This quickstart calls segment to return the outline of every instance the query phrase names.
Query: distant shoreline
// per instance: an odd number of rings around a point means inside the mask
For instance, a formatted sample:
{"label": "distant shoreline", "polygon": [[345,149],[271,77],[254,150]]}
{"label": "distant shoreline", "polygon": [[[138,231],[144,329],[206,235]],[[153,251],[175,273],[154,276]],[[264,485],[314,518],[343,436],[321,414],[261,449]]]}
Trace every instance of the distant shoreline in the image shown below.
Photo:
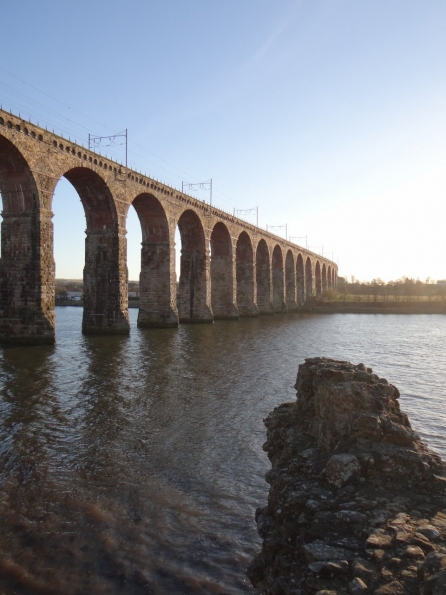
{"label": "distant shoreline", "polygon": [[[310,303],[300,307],[298,313],[350,313],[359,314],[446,314],[446,302],[431,301],[395,302],[338,302]],[[83,301],[61,300],[57,300],[55,306],[83,307]],[[130,300],[128,308],[139,308],[139,300]]]}
{"label": "distant shoreline", "polygon": [[[57,307],[83,307],[83,301],[67,300],[56,300],[55,305]],[[139,300],[129,300],[128,308],[139,308]]]}
{"label": "distant shoreline", "polygon": [[314,303],[303,306],[298,310],[302,312],[323,313],[387,314],[446,314],[446,302],[430,301],[416,301],[410,302],[404,301],[394,302],[337,302]]}

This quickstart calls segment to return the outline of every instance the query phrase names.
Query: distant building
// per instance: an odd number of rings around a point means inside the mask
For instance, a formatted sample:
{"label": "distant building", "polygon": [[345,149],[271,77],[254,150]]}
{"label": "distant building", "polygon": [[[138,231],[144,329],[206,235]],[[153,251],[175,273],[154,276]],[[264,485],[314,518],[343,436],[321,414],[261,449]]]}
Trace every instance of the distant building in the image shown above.
{"label": "distant building", "polygon": [[437,285],[446,285],[446,279],[442,279],[444,280],[437,280]]}
{"label": "distant building", "polygon": [[83,292],[79,291],[67,291],[67,299],[78,301],[82,300]]}

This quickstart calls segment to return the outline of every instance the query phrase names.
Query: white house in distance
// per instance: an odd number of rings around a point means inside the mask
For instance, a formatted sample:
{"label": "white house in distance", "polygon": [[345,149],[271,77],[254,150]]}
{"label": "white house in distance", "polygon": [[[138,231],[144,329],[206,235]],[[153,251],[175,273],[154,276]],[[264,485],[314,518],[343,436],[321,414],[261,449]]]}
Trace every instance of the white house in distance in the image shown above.
{"label": "white house in distance", "polygon": [[[67,291],[66,294],[66,299],[76,301],[81,301],[83,296],[83,292],[81,291]],[[137,291],[129,291],[128,294],[129,299],[135,299],[139,298],[139,292]]]}

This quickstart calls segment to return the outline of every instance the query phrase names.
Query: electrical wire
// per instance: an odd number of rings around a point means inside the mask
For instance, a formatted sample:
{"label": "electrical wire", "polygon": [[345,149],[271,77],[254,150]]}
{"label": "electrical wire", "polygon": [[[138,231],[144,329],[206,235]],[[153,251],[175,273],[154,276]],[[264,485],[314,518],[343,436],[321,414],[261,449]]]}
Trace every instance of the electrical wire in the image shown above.
{"label": "electrical wire", "polygon": [[[68,136],[71,140],[74,130],[66,127],[66,121],[71,126],[90,132],[90,129],[86,126],[42,103],[36,99],[21,92],[0,81],[0,87],[8,94],[12,95],[13,101],[9,101],[19,113],[32,111],[38,117],[43,119],[49,123],[51,127],[58,128],[63,136]],[[113,129],[106,125],[76,109],[24,80],[0,66],[0,70],[4,72],[18,81],[68,109],[72,112],[76,113],[107,130],[112,131]],[[149,164],[156,169],[164,172],[178,179],[184,181],[182,176],[157,163],[150,160],[131,149],[127,152],[138,160],[142,160],[145,164]],[[132,141],[133,145],[138,147],[144,152],[154,157],[163,163],[183,174],[190,179],[195,179],[197,178],[159,156],[142,145]],[[116,161],[122,160],[122,155],[111,147],[107,147],[110,149],[107,153]],[[213,193],[220,197],[225,202],[229,199],[233,205],[233,198],[215,188]],[[26,104],[30,102],[32,109]],[[60,118],[65,124],[59,123]],[[134,167],[139,169],[137,162]],[[97,148],[100,154],[100,147]]]}

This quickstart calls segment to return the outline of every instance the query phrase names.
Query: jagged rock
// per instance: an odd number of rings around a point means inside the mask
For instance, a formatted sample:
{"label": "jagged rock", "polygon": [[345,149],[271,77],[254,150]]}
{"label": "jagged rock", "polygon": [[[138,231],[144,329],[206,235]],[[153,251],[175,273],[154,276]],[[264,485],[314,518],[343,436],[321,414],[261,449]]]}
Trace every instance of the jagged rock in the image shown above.
{"label": "jagged rock", "polygon": [[363,559],[356,559],[352,565],[352,570],[353,576],[363,579],[366,582],[371,580],[376,575],[377,571],[376,566],[372,564],[368,561]]}
{"label": "jagged rock", "polygon": [[345,550],[341,548],[329,545],[325,542],[316,540],[303,546],[303,550],[308,562],[327,560],[344,560],[351,556],[351,551],[348,555]]}
{"label": "jagged rock", "polygon": [[352,595],[364,595],[368,590],[367,584],[361,579],[359,578],[355,578],[348,584],[349,592]]}
{"label": "jagged rock", "polygon": [[280,405],[266,418],[267,438],[264,447],[273,465],[266,477],[270,486],[268,505],[255,513],[259,532],[263,540],[263,548],[247,569],[251,582],[267,595],[446,595],[446,467],[440,457],[428,449],[411,427],[408,417],[400,408],[398,389],[364,365],[321,358],[310,358],[300,365],[296,383],[297,402]]}
{"label": "jagged rock", "polygon": [[349,454],[341,454],[337,455],[334,455],[329,459],[325,468],[325,476],[329,484],[339,488],[347,484],[351,480],[358,476],[361,470],[361,467],[356,456]]}
{"label": "jagged rock", "polygon": [[430,525],[425,525],[418,527],[418,533],[422,534],[430,540],[434,541],[440,538],[440,533],[434,526]]}
{"label": "jagged rock", "polygon": [[378,533],[378,532],[371,535],[366,541],[366,546],[368,547],[381,549],[386,548],[391,546],[393,540],[392,536],[384,533]]}
{"label": "jagged rock", "polygon": [[393,581],[380,587],[374,591],[374,595],[404,595],[404,588],[401,582],[397,581]]}

